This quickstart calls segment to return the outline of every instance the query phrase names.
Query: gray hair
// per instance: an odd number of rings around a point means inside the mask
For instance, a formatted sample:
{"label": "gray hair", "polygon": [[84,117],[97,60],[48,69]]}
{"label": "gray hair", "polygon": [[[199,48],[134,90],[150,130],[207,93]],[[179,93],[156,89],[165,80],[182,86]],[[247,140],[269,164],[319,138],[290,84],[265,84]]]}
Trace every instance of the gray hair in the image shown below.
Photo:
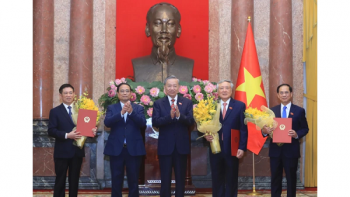
{"label": "gray hair", "polygon": [[222,82],[226,82],[230,83],[231,87],[231,90],[233,88],[233,84],[231,80],[222,80],[218,82],[217,85],[217,89],[219,89],[219,84],[224,83]]}
{"label": "gray hair", "polygon": [[171,75],[167,77],[164,81],[164,86],[165,86],[168,79],[177,79],[179,84],[179,80],[175,75]]}

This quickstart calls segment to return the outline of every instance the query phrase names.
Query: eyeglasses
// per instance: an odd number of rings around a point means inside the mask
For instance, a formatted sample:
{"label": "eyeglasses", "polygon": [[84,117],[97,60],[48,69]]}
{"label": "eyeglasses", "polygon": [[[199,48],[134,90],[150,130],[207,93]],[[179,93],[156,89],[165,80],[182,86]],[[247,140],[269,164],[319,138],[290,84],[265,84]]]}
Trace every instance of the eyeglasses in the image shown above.
{"label": "eyeglasses", "polygon": [[130,90],[121,90],[118,92],[123,93],[130,93]]}
{"label": "eyeglasses", "polygon": [[286,94],[287,95],[291,92],[288,91],[283,91],[285,92],[281,91],[280,90],[279,94],[282,95]]}

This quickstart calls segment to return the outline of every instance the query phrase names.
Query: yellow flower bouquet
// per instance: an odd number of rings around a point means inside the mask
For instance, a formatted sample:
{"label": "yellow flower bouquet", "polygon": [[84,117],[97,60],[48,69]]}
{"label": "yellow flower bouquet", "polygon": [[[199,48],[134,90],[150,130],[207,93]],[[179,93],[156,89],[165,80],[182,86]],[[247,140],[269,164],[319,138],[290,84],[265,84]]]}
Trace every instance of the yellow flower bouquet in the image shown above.
{"label": "yellow flower bouquet", "polygon": [[[250,107],[247,109],[246,109],[244,113],[245,115],[244,123],[246,124],[249,122],[251,122],[256,125],[256,129],[260,131],[263,127],[265,125],[270,128],[271,128],[275,129],[278,124],[275,120],[274,121],[275,116],[274,112],[268,108],[266,106],[262,105],[260,110],[256,108],[252,108]],[[272,138],[273,136],[273,131],[268,135]],[[282,143],[277,143],[277,145],[281,146],[284,144]]]}
{"label": "yellow flower bouquet", "polygon": [[[79,99],[76,99],[75,97],[75,101],[73,109],[72,119],[74,124],[77,125],[77,122],[79,109],[84,109],[97,111],[97,115],[96,126],[99,124],[102,113],[95,104],[93,100],[89,98],[87,98],[88,93],[84,91],[83,95],[81,95]],[[86,136],[82,136],[81,138],[73,142],[74,145],[79,147],[81,150],[87,138]],[[74,130],[77,128],[75,127],[73,130]]]}
{"label": "yellow flower bouquet", "polygon": [[194,118],[197,124],[197,130],[204,134],[204,135],[196,139],[209,135],[211,135],[215,138],[210,142],[212,153],[215,154],[221,152],[221,148],[220,148],[218,131],[220,130],[222,125],[221,124],[219,119],[220,117],[220,103],[217,103],[214,99],[214,97],[208,97],[208,99],[204,100],[200,100],[198,104],[194,106],[193,113]]}

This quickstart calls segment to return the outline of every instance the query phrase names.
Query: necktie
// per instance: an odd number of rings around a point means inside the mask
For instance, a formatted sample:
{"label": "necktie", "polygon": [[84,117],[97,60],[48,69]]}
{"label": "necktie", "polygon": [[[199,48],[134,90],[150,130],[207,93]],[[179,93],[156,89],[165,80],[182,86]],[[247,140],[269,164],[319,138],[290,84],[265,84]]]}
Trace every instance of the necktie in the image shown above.
{"label": "necktie", "polygon": [[[226,112],[227,111],[226,108],[227,103],[224,102],[223,105],[224,106],[223,111],[223,120],[225,118]],[[223,139],[223,132],[222,134],[222,141]]]}
{"label": "necktie", "polygon": [[[172,101],[171,109],[172,108],[173,110],[175,99],[170,100]],[[174,109],[174,111],[175,111],[175,110]]]}
{"label": "necktie", "polygon": [[71,106],[68,106],[69,114],[70,117],[73,122],[72,117]]}
{"label": "necktie", "polygon": [[224,106],[223,111],[223,120],[225,118],[226,112],[227,111],[226,108],[227,103],[224,102],[223,105]]}
{"label": "necktie", "polygon": [[286,108],[288,107],[284,106],[283,109],[282,118],[287,118]]}

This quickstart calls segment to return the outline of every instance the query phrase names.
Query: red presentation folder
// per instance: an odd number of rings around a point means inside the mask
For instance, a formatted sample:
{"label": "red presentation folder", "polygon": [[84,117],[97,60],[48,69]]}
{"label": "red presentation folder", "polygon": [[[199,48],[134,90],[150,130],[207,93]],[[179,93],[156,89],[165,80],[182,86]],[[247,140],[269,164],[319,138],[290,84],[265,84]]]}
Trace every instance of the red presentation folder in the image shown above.
{"label": "red presentation folder", "polygon": [[274,118],[275,122],[276,120],[278,124],[276,128],[273,132],[273,143],[291,143],[291,136],[288,136],[288,131],[291,130],[292,126],[292,118]]}
{"label": "red presentation folder", "polygon": [[79,109],[77,121],[77,127],[76,131],[81,133],[80,134],[80,135],[90,137],[94,137],[92,130],[92,129],[96,127],[97,111],[92,110],[80,109]]}
{"label": "red presentation folder", "polygon": [[239,130],[233,129],[231,129],[231,155],[233,156],[237,156],[238,147],[239,147],[240,134]]}

